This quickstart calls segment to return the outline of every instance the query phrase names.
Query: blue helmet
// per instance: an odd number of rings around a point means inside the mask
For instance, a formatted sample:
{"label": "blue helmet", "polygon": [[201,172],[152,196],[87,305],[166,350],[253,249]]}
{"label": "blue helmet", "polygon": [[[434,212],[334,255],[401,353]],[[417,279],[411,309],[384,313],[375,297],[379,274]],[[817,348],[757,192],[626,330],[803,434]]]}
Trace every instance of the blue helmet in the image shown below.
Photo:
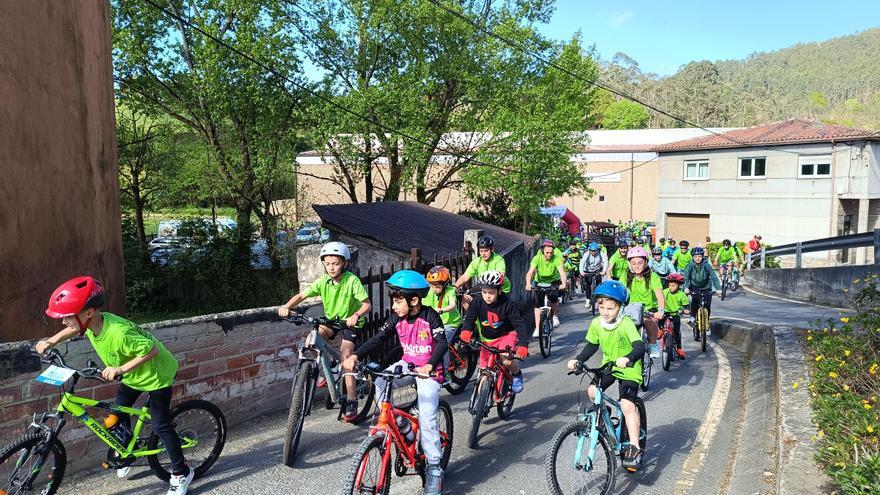
{"label": "blue helmet", "polygon": [[590,242],[588,246],[588,250],[595,251],[599,250],[600,248],[599,244],[595,242]]}
{"label": "blue helmet", "polygon": [[391,290],[398,290],[406,295],[417,295],[420,297],[425,297],[429,291],[430,285],[422,274],[412,270],[401,270],[394,273],[385,283]]}
{"label": "blue helmet", "polygon": [[597,286],[593,293],[594,298],[595,297],[603,296],[614,300],[623,305],[627,304],[629,301],[629,291],[621,282],[612,280],[613,281],[606,281]]}
{"label": "blue helmet", "polygon": [[705,255],[705,251],[704,248],[700,247],[696,247],[691,250],[691,252],[692,256],[703,255]]}

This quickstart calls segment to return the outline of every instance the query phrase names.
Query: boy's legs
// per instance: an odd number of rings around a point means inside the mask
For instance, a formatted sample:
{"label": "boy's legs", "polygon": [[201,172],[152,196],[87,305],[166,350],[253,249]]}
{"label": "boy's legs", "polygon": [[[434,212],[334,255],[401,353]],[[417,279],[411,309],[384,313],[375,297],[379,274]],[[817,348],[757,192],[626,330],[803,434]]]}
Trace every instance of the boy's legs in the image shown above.
{"label": "boy's legs", "polygon": [[[355,329],[347,328],[337,333],[341,335],[340,354],[340,362],[344,362],[354,351],[358,336]],[[346,387],[347,397],[350,402],[355,401],[356,393],[356,380],[354,376],[345,376],[344,378]],[[328,327],[322,325],[318,328],[321,335],[326,341],[332,341],[335,337],[338,334]]]}
{"label": "boy's legs", "polygon": [[421,436],[420,443],[429,465],[440,465],[442,458],[441,439],[438,422],[438,414],[439,396],[441,386],[439,382],[433,379],[426,379],[418,378],[416,382],[418,398],[419,424]]}
{"label": "boy's legs", "polygon": [[[142,393],[142,392],[131,388],[124,384],[121,384],[117,392],[114,402],[115,404],[127,407],[132,407]],[[122,422],[130,427],[130,418],[128,414],[118,413],[113,413],[119,416],[121,422]]]}
{"label": "boy's legs", "polygon": [[[385,391],[385,387],[388,386],[388,379],[382,378],[377,378],[374,383],[375,389],[375,396],[378,403]],[[395,379],[391,385],[394,388],[405,386],[410,384],[416,379],[413,377],[404,377]],[[403,370],[408,370],[408,363],[402,360],[399,360],[385,368],[385,371],[393,371],[398,366],[402,366]]]}
{"label": "boy's legs", "polygon": [[676,349],[682,349],[681,329],[680,328],[681,324],[681,320],[680,316],[672,316],[671,318],[673,325],[674,342],[675,342]]}
{"label": "boy's legs", "polygon": [[170,408],[172,392],[171,386],[149,392],[150,403],[149,407],[152,423],[152,429],[160,438],[168,454],[171,464],[172,474],[177,475],[184,475],[188,473],[190,469],[186,466],[181,446],[180,438],[172,426],[171,419]]}

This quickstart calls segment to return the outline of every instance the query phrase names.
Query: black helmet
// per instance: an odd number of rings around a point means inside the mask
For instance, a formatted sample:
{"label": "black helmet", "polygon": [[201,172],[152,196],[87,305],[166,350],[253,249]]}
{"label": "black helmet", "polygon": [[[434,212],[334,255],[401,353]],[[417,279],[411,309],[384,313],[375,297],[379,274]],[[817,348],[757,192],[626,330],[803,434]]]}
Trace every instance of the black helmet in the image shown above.
{"label": "black helmet", "polygon": [[619,248],[624,247],[628,248],[630,245],[628,241],[624,239],[620,239],[617,244]]}
{"label": "black helmet", "polygon": [[731,244],[731,243],[730,239],[724,239],[722,242],[722,244],[726,246],[730,246]]}
{"label": "black helmet", "polygon": [[683,247],[687,247],[689,246],[689,242],[687,240],[683,240],[679,242],[679,245]]}
{"label": "black helmet", "polygon": [[478,248],[486,248],[493,249],[495,245],[494,238],[490,235],[484,235],[479,238],[478,243]]}

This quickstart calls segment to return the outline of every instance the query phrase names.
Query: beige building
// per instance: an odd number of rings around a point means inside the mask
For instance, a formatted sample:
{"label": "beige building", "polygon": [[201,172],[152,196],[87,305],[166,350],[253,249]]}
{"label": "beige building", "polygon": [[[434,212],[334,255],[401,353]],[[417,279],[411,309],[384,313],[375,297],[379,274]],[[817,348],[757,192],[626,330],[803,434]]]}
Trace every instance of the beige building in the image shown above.
{"label": "beige building", "polygon": [[[606,130],[588,131],[583,148],[571,158],[591,181],[591,188],[596,192],[590,199],[585,196],[564,196],[555,199],[558,204],[567,206],[583,221],[610,219],[615,222],[628,219],[651,220],[656,217],[657,153],[652,150],[655,146],[707,135],[707,131],[700,129],[646,129],[642,130]],[[352,187],[342,178],[334,179],[333,158],[316,151],[301,153],[297,158],[300,181],[311,204],[349,204],[351,200],[342,187]],[[451,212],[457,212],[470,206],[468,199],[457,189],[449,189],[440,193],[431,206]],[[380,157],[376,161],[373,172],[376,176],[387,176],[388,170],[387,161]],[[443,163],[448,163],[453,157],[437,154],[435,172],[440,174]],[[361,202],[365,196],[364,180],[354,185]],[[401,192],[401,201],[415,201],[415,193]],[[380,187],[374,192],[374,197],[385,193]],[[461,132],[449,139],[461,139]],[[304,212],[304,216],[315,216],[310,212]],[[718,133],[728,129],[716,129]]]}
{"label": "beige building", "polygon": [[[701,242],[708,234],[715,242],[727,238],[737,241],[748,241],[756,233],[761,234],[766,242],[776,245],[871,230],[880,226],[880,133],[801,120],[790,120],[654,147],[658,153],[657,214],[658,235]],[[863,261],[866,250],[860,249],[856,255]]]}

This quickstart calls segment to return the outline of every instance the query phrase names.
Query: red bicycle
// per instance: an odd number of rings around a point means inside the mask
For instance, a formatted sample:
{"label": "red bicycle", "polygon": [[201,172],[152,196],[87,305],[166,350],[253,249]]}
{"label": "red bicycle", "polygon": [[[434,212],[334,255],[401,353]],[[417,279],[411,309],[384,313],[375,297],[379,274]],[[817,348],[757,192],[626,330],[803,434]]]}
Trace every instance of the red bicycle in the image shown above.
{"label": "red bicycle", "polygon": [[664,371],[669,371],[671,366],[671,362],[675,360],[676,354],[675,349],[674,326],[671,313],[665,313],[659,332],[658,339],[661,351],[661,360]]}
{"label": "red bicycle", "polygon": [[473,416],[468,442],[469,448],[474,449],[478,447],[478,434],[482,419],[488,416],[490,408],[496,405],[499,418],[506,419],[510,416],[516,395],[512,391],[512,377],[507,368],[502,365],[498,359],[498,355],[503,355],[509,359],[522,360],[514,355],[513,350],[509,347],[503,350],[495,348],[474,340],[473,348],[477,353],[481,348],[491,353],[488,367],[480,369],[480,376],[477,380],[469,405],[469,411]]}
{"label": "red bicycle", "polygon": [[[374,379],[382,378],[389,380],[378,405],[379,413],[375,423],[371,427],[367,438],[361,443],[352,459],[343,488],[342,494],[388,494],[390,489],[392,462],[396,476],[406,476],[409,470],[413,470],[421,477],[423,485],[425,481],[426,460],[419,443],[419,425],[418,412],[414,410],[406,410],[396,407],[392,403],[393,380],[406,377],[431,378],[425,375],[403,370],[403,366],[396,366],[393,371],[382,370],[374,363],[359,368],[356,376],[372,375]],[[450,459],[453,437],[453,418],[451,408],[444,400],[439,400],[437,412],[438,427],[440,432],[442,455],[441,467],[445,470]]]}

